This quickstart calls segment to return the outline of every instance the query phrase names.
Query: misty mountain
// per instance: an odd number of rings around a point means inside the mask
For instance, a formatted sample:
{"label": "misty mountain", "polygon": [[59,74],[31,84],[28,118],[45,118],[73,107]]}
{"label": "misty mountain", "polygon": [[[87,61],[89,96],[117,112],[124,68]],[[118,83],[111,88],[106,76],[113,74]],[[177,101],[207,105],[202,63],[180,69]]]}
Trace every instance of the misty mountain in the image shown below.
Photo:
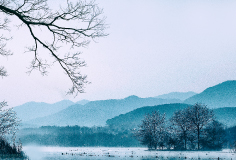
{"label": "misty mountain", "polygon": [[[159,113],[164,114],[165,112],[166,118],[167,119],[168,119],[172,116],[175,111],[183,109],[189,106],[188,104],[163,104],[165,105],[150,106],[139,108],[125,114],[122,114],[111,119],[108,119],[106,123],[111,127],[113,128],[120,129],[130,129],[137,128],[137,126],[142,123],[141,122],[146,114],[151,113],[154,111],[159,111]],[[235,120],[236,114],[236,107],[227,107],[225,108],[218,108],[213,110],[215,114],[216,119],[220,122],[227,126],[235,126],[236,124],[236,118]]]}
{"label": "misty mountain", "polygon": [[206,105],[210,108],[230,107],[236,107],[236,81],[234,80],[230,81],[227,81],[206,89],[202,92],[191,97],[185,100],[184,103],[190,104],[194,104],[198,102],[198,103],[202,103]]}
{"label": "misty mountain", "polygon": [[197,94],[198,93],[192,92],[171,92],[171,93],[160,95],[155,97],[155,98],[168,99],[181,99],[179,100],[183,101]]}
{"label": "misty mountain", "polygon": [[74,104],[74,102],[68,100],[64,100],[53,104],[51,104],[40,102],[29,102],[19,106],[14,107],[13,110],[16,111],[17,115],[17,116],[22,122],[31,120],[36,118],[41,117],[47,116],[58,112]]}
{"label": "misty mountain", "polygon": [[83,99],[85,100],[81,100],[75,103],[77,104],[84,105],[88,103],[89,102],[91,101],[87,100]]}
{"label": "misty mountain", "polygon": [[225,125],[230,127],[235,126],[236,126],[236,107],[226,107],[224,108],[220,108],[214,109],[214,114],[215,112],[216,119]]}
{"label": "misty mountain", "polygon": [[146,114],[151,113],[154,111],[159,111],[159,113],[163,114],[165,113],[167,119],[171,117],[175,111],[183,109],[189,106],[189,105],[186,104],[177,103],[173,104],[167,104],[152,106],[148,106],[136,109],[132,111],[125,114],[122,114],[111,119],[108,119],[106,122],[110,127],[118,129],[132,129],[137,127],[141,122]]}
{"label": "misty mountain", "polygon": [[91,126],[103,126],[106,124],[106,120],[112,118],[121,114],[124,114],[138,108],[145,106],[151,106],[161,104],[175,103],[179,103],[181,101],[176,99],[172,100],[153,98],[140,98],[136,96],[129,96],[129,97],[122,99],[114,99],[106,100],[92,101],[84,105],[81,105],[77,104],[70,106],[65,109],[60,111],[57,113],[47,116],[41,118],[37,118],[26,123],[32,124],[39,125],[37,126],[49,125],[53,125],[62,126],[68,125]]}

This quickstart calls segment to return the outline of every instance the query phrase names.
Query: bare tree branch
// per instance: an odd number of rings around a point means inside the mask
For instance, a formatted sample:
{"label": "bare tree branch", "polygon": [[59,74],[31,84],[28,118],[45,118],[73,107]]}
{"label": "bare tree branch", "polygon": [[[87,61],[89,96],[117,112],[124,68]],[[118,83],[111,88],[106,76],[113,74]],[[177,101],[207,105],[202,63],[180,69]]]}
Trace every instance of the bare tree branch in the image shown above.
{"label": "bare tree branch", "polygon": [[[47,52],[50,55],[54,58],[54,61],[58,63],[72,82],[72,86],[68,93],[77,95],[79,93],[84,92],[84,86],[87,82],[87,76],[81,74],[79,69],[87,64],[79,58],[80,52],[77,51],[78,48],[87,46],[91,40],[95,40],[97,38],[107,36],[104,32],[106,28],[105,22],[105,18],[101,17],[104,11],[98,7],[93,1],[89,2],[84,1],[80,1],[73,3],[68,0],[66,7],[55,10],[50,9],[47,3],[47,0],[0,0],[0,13],[7,17],[15,16],[23,23],[19,26],[27,27],[31,36],[34,41],[34,46],[28,48],[30,52],[34,53],[34,58],[30,66],[30,72],[35,69],[38,69],[43,75],[47,74],[47,69],[50,65],[46,59],[41,57],[39,51],[39,47],[43,47]],[[42,37],[35,31],[40,28],[44,32],[51,33],[46,37]],[[70,48],[70,52],[62,54],[60,48],[65,45]],[[2,55],[8,53],[5,49],[5,44],[0,42],[1,43],[0,47],[0,51]],[[8,20],[0,25],[0,29],[7,29]],[[2,47],[5,50],[1,50]]]}
{"label": "bare tree branch", "polygon": [[7,72],[4,67],[1,66],[0,69],[0,76],[2,77],[6,77],[7,76]]}

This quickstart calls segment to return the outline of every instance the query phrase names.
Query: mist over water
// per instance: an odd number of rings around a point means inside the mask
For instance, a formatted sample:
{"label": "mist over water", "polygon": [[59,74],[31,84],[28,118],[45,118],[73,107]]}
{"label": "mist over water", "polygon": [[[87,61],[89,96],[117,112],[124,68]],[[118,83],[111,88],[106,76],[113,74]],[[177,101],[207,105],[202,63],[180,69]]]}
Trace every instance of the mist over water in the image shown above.
{"label": "mist over water", "polygon": [[43,160],[45,157],[45,155],[43,151],[43,148],[39,146],[33,145],[29,146],[25,146],[24,145],[23,150],[27,156],[31,159],[39,160]]}
{"label": "mist over water", "polygon": [[33,145],[29,146],[23,146],[23,150],[26,154],[31,160],[75,160],[80,159],[85,160],[89,159],[94,160],[106,160],[123,159],[127,160],[131,159],[144,160],[160,159],[167,160],[171,160],[180,159],[178,160],[191,159],[196,160],[200,158],[202,160],[222,158],[226,160],[230,160],[235,158],[235,155],[228,150],[220,151],[200,151],[202,152],[194,151],[149,151],[145,148],[130,148],[108,147],[48,147],[42,146]]}

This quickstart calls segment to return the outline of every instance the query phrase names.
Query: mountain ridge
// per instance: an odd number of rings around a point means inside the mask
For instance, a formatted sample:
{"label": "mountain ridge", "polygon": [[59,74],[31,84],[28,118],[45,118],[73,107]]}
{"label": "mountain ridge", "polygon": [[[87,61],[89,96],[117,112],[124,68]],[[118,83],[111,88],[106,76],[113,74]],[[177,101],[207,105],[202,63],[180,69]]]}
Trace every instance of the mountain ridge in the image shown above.
{"label": "mountain ridge", "polygon": [[236,81],[234,80],[228,80],[230,81],[226,81],[211,87],[209,87],[202,92],[191,97],[185,100],[184,103],[190,104],[201,103],[205,104],[206,105],[210,108],[214,108],[231,107],[236,107]]}
{"label": "mountain ridge", "polygon": [[91,101],[84,105],[75,104],[64,109],[58,112],[51,115],[46,116],[34,119],[27,122],[25,122],[29,124],[42,125],[54,125],[63,126],[70,125],[91,126],[105,126],[106,124],[106,120],[113,117],[117,116],[121,114],[124,114],[137,108],[144,106],[149,106],[161,104],[171,103],[175,103],[182,102],[179,100],[170,100],[154,98],[140,98],[136,96],[130,96],[123,99],[113,99],[107,100]]}
{"label": "mountain ridge", "polygon": [[69,106],[74,104],[75,103],[69,100],[63,100],[52,104],[51,104],[43,102],[37,102],[31,101],[33,102],[28,102],[19,106],[14,107],[13,110],[17,113],[17,117],[22,121],[27,121],[40,117],[44,117],[44,116],[53,114],[68,107]]}
{"label": "mountain ridge", "polygon": [[197,93],[190,91],[186,92],[172,92],[165,94],[160,95],[155,97],[155,98],[170,99],[181,99],[179,100],[183,101],[197,94]]}
{"label": "mountain ridge", "polygon": [[120,115],[125,114],[139,108],[146,106],[154,106],[166,104],[178,103],[182,103],[192,105],[196,103],[202,103],[206,105],[210,108],[235,107],[236,105],[236,83],[235,79],[230,81],[226,81],[214,86],[207,88],[202,93],[196,94],[193,92],[170,92],[170,93],[158,96],[156,97],[171,97],[180,95],[186,93],[188,97],[192,94],[194,96],[187,98],[184,102],[178,99],[164,99],[153,97],[143,98],[133,95],[126,97],[122,99],[113,99],[92,101],[84,100],[78,102],[85,103],[81,105],[68,100],[58,102],[53,104],[49,104],[42,102],[39,103],[35,102],[29,102],[23,105],[14,108],[19,116],[22,120],[22,122],[27,123],[31,126],[34,125],[38,126],[47,125],[55,125],[62,126],[69,125],[92,126],[102,126],[106,125],[106,121]]}

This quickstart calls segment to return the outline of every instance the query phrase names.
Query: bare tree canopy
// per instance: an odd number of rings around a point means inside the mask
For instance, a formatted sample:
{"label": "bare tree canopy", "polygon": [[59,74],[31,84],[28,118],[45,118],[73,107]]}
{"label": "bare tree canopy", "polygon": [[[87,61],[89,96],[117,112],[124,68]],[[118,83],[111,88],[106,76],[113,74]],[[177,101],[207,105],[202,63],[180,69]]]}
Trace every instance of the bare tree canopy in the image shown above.
{"label": "bare tree canopy", "polygon": [[[78,51],[78,47],[83,47],[88,45],[90,41],[100,37],[103,37],[107,35],[104,31],[106,28],[105,21],[105,17],[102,16],[103,10],[99,8],[95,2],[78,1],[74,4],[68,0],[65,7],[61,7],[58,9],[51,9],[47,2],[49,0],[0,0],[0,12],[1,16],[0,21],[0,29],[10,30],[11,17],[17,17],[21,23],[18,27],[26,27],[34,43],[35,44],[27,49],[34,54],[34,58],[31,63],[29,72],[37,68],[43,75],[47,74],[47,68],[54,63],[58,63],[72,82],[72,86],[69,90],[68,93],[77,95],[79,93],[84,92],[84,85],[89,82],[86,79],[86,75],[82,75],[79,69],[87,64],[78,57],[82,53]],[[6,42],[10,39],[2,35],[0,38],[0,55],[7,56],[12,54],[6,47]],[[46,58],[41,56],[42,52],[39,48],[41,47],[53,58],[53,62],[50,64]],[[6,76],[7,74],[4,67],[0,67],[0,76]],[[61,48],[64,46],[69,47],[69,52],[65,53],[62,53]],[[41,30],[42,32],[47,33],[47,37],[42,37],[36,30]]]}
{"label": "bare tree canopy", "polygon": [[135,136],[143,145],[147,145],[149,149],[153,149],[151,148],[157,149],[157,147],[162,148],[162,150],[164,145],[165,129],[165,114],[160,114],[159,111],[156,111],[151,114],[147,114],[143,120],[142,119],[142,124],[140,125],[138,130],[135,132]]}
{"label": "bare tree canopy", "polygon": [[12,110],[12,108],[8,109],[5,109],[3,108],[7,106],[7,103],[5,102],[0,102],[0,137],[2,137],[7,134],[14,134],[14,131],[15,133],[19,124],[19,122],[16,115],[15,111]]}
{"label": "bare tree canopy", "polygon": [[196,104],[192,106],[187,108],[187,111],[186,109],[188,119],[191,125],[195,131],[197,135],[196,140],[197,138],[197,147],[199,151],[200,149],[200,140],[203,133],[202,133],[204,129],[208,124],[214,120],[214,115],[213,110],[207,108],[206,105],[201,104],[197,103]]}
{"label": "bare tree canopy", "polygon": [[172,130],[174,127],[175,131],[175,135],[179,135],[177,136],[180,137],[180,142],[183,141],[184,141],[184,150],[188,149],[187,148],[187,141],[189,137],[188,136],[188,135],[191,130],[191,126],[187,116],[186,110],[180,110],[175,112],[170,120],[172,125],[171,126]]}
{"label": "bare tree canopy", "polygon": [[7,76],[7,73],[4,67],[1,66],[0,69],[0,76],[4,77]]}

